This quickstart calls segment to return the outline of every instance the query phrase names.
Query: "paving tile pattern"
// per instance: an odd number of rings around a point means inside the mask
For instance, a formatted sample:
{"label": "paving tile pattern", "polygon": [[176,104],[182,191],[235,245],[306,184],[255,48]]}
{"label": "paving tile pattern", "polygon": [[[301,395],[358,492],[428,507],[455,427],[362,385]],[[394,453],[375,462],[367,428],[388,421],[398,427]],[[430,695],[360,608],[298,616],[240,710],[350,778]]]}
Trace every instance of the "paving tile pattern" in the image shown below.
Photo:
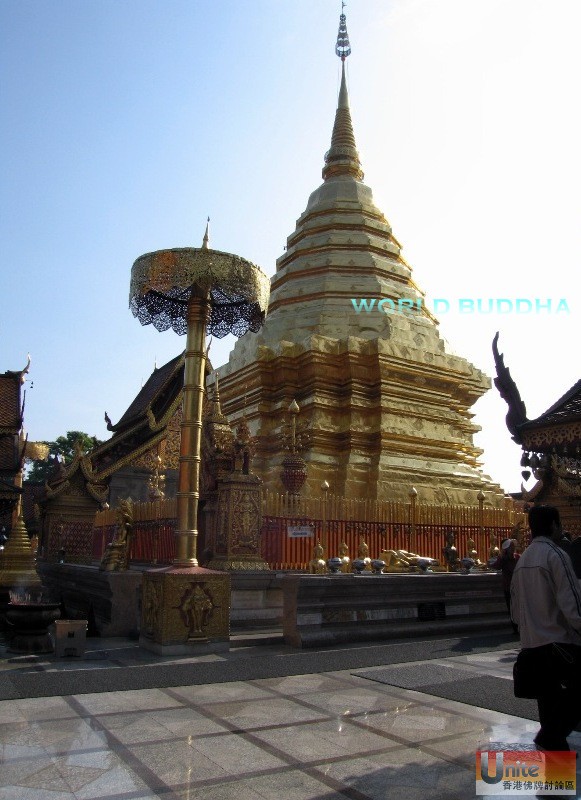
{"label": "paving tile pattern", "polygon": [[[474,751],[493,742],[530,743],[538,725],[532,721],[356,676],[349,670],[338,671],[199,685],[0,701],[0,800],[144,800],[155,797],[164,800],[284,800],[403,800],[466,800],[474,797]],[[503,652],[440,660],[475,677],[487,674],[509,680],[512,658]],[[571,740],[581,748],[581,736],[575,734]]]}

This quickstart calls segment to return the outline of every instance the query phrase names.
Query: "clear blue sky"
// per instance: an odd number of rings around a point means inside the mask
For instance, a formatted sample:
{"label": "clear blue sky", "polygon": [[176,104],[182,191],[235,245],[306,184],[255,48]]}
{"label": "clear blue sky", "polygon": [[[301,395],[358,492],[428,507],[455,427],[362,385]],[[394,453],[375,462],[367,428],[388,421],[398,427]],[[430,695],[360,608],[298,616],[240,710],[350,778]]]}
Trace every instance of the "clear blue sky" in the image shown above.
{"label": "clear blue sky", "polygon": [[[206,215],[211,215],[211,246],[247,257],[270,274],[311,192],[319,184],[324,152],[328,149],[338,87],[339,61],[333,51],[341,5],[335,0],[246,0],[94,0],[0,0],[0,259],[0,371],[22,368],[29,350],[33,359],[27,391],[25,423],[31,439],[51,439],[74,428],[105,438],[104,411],[116,422],[153,368],[182,350],[184,339],[140,326],[127,309],[132,261],[149,250],[201,244]],[[488,298],[567,298],[570,314],[440,315],[442,332],[454,349],[492,376],[490,343],[496,330],[531,417],[537,416],[578,379],[581,170],[579,93],[581,8],[577,0],[351,0],[346,9],[353,53],[348,62],[352,116],[365,176],[429,299]],[[493,389],[475,408],[486,471],[510,491],[520,484],[519,452],[504,427],[505,406]],[[231,342],[213,343],[211,357],[216,367],[226,360]]]}

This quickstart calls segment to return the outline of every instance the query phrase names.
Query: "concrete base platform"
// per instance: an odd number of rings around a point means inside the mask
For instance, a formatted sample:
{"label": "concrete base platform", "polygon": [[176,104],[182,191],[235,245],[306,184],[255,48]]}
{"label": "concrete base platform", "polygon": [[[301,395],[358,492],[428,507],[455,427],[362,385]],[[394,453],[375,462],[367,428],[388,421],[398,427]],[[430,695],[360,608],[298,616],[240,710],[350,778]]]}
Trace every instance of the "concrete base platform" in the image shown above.
{"label": "concrete base platform", "polygon": [[[140,627],[140,603],[143,572],[151,567],[141,569],[133,568],[124,572],[100,572],[97,566],[45,563],[40,562],[38,566],[43,585],[50,589],[64,604],[67,617],[73,619],[91,619],[98,630],[92,632],[104,636],[138,636]],[[270,628],[282,624],[283,608],[281,578],[286,574],[273,571],[230,573],[232,587],[230,621],[231,629],[266,627]]]}
{"label": "concrete base platform", "polygon": [[142,576],[141,571],[109,572],[101,571],[95,566],[67,564],[58,564],[38,562],[38,572],[44,585],[65,607],[66,617],[70,619],[86,619],[92,625],[98,629],[89,633],[110,637],[137,635],[139,628],[139,604]]}
{"label": "concrete base platform", "polygon": [[286,644],[300,648],[438,634],[466,633],[470,631],[503,630],[508,621],[500,576],[495,573],[460,574],[456,573],[435,573],[431,574],[379,574],[357,575],[343,574],[328,576],[287,575],[282,581],[284,601],[283,633]]}
{"label": "concrete base platform", "polygon": [[231,573],[232,589],[230,623],[231,629],[263,626],[268,627],[282,624],[283,612],[283,602],[282,579],[286,573],[271,571],[260,571],[256,572]]}

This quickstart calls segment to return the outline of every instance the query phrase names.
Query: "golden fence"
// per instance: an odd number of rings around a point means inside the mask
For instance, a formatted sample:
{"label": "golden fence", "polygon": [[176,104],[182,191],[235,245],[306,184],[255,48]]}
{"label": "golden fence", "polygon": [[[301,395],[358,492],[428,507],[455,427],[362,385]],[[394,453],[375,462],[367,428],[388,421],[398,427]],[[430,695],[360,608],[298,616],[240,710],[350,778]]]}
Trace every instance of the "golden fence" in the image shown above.
{"label": "golden fence", "polygon": [[[172,562],[175,557],[175,530],[177,518],[177,498],[169,498],[158,501],[134,503],[132,509],[132,533],[129,560],[134,562],[167,564]],[[93,528],[93,538],[92,557],[93,561],[100,561],[107,545],[113,538],[117,524],[117,509],[108,509],[96,513]]]}
{"label": "golden fence", "polygon": [[[481,560],[486,562],[493,547],[512,534],[519,524],[525,529],[526,514],[509,508],[499,509],[482,505],[472,506],[421,504],[411,497],[409,503],[390,501],[358,500],[332,495],[315,499],[264,491],[262,503],[261,555],[273,569],[306,570],[315,544],[319,539],[325,548],[325,558],[338,555],[340,543],[346,542],[351,559],[356,558],[362,541],[368,545],[370,558],[377,558],[383,549],[405,550],[442,561],[442,552],[448,531],[454,531],[458,558],[468,555],[471,539]],[[146,563],[170,563],[175,556],[175,532],[178,502],[174,498],[134,504],[130,561]],[[97,513],[94,521],[92,559],[98,561],[114,534],[117,522],[117,510],[109,509]],[[298,537],[291,529],[296,526],[302,528]]]}
{"label": "golden fence", "polygon": [[[421,504],[413,496],[408,503],[395,501],[357,500],[333,495],[311,498],[265,491],[263,497],[262,556],[274,569],[307,569],[314,545],[319,541],[324,545],[326,558],[338,555],[341,542],[347,545],[350,558],[356,558],[361,541],[368,545],[370,558],[377,558],[382,550],[405,550],[442,561],[447,532],[454,531],[458,558],[467,556],[472,547],[471,539],[481,561],[487,561],[492,550],[504,539],[512,535],[519,524],[524,532],[526,524],[526,514],[511,508],[490,508],[482,503],[476,506]],[[304,534],[295,537],[292,527],[303,527]]]}
{"label": "golden fence", "polygon": [[[149,502],[133,503],[132,508],[132,513],[133,523],[145,521],[150,521],[162,518],[166,519],[173,518],[177,518],[177,498],[165,498],[158,501]],[[115,526],[117,522],[117,509],[111,508],[96,513],[94,523],[94,527],[98,527]]]}
{"label": "golden fence", "polygon": [[526,513],[510,508],[493,508],[482,504],[471,506],[461,505],[421,504],[414,498],[407,502],[347,498],[330,494],[326,497],[305,497],[265,490],[263,493],[262,510],[264,516],[291,518],[334,519],[365,522],[408,523],[446,525],[471,525],[496,527],[514,526],[519,522],[526,523]]}

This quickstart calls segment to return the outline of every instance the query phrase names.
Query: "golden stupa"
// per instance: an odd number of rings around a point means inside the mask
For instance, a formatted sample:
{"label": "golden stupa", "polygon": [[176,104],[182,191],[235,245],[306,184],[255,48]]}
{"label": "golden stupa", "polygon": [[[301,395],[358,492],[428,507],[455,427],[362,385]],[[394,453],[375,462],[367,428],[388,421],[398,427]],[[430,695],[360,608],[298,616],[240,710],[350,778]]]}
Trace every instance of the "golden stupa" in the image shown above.
{"label": "golden stupa", "polygon": [[[228,363],[219,370],[222,407],[231,421],[244,414],[257,443],[252,469],[270,490],[283,491],[281,480],[285,420],[289,404],[295,399],[301,408],[300,419],[309,427],[308,447],[302,454],[307,464],[306,495],[319,495],[322,480],[328,480],[332,492],[346,497],[409,500],[410,487],[416,486],[420,501],[476,505],[476,494],[482,490],[491,505],[502,505],[503,490],[479,470],[480,449],[473,444],[472,404],[490,388],[490,379],[467,360],[451,352],[438,331],[438,321],[423,304],[424,294],[413,281],[412,272],[384,215],[374,204],[371,190],[365,183],[353,130],[345,72],[345,58],[350,52],[345,16],[341,16],[336,52],[342,58],[342,76],[330,148],[324,157],[323,182],[312,194],[275,268],[267,317],[261,332],[242,337],[233,348]],[[384,298],[383,311],[357,311],[352,299]]]}

